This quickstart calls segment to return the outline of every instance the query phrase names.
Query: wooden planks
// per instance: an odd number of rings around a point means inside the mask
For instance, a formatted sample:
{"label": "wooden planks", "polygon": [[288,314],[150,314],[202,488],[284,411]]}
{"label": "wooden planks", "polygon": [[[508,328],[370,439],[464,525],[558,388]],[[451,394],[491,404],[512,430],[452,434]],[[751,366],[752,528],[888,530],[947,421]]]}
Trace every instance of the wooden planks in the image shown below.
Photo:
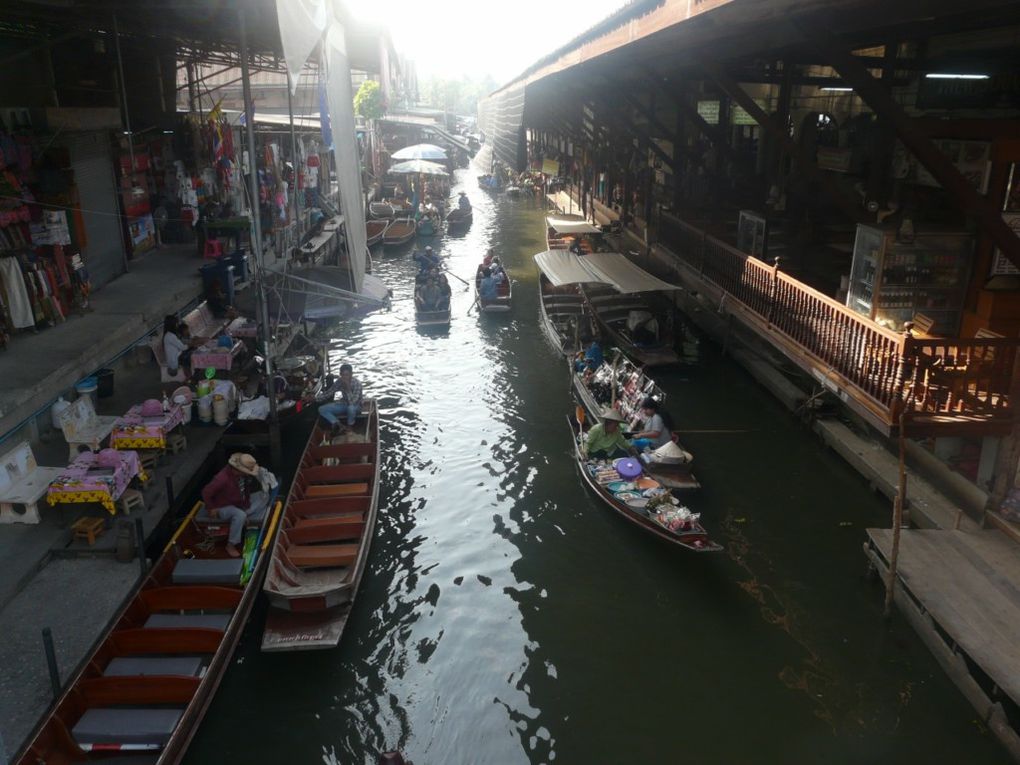
{"label": "wooden planks", "polygon": [[[1020,664],[1020,644],[1016,639],[1020,625],[1020,556],[1015,545],[995,530],[971,532],[944,530],[906,530],[902,532],[897,575],[902,583],[936,622],[965,653],[1016,702],[1020,702],[1020,677],[1015,670]],[[867,529],[872,542],[887,561],[891,550],[891,530]]]}

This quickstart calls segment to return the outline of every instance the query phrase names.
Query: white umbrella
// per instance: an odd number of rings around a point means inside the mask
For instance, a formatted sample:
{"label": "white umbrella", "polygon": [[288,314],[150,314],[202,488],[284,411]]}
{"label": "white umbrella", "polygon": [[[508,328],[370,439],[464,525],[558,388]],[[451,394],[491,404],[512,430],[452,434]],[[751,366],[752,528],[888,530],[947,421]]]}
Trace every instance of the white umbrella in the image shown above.
{"label": "white umbrella", "polygon": [[392,154],[391,158],[397,160],[411,160],[415,159],[434,160],[443,160],[447,159],[447,153],[441,148],[431,144],[418,144],[412,146],[406,147]]}
{"label": "white umbrella", "polygon": [[448,174],[444,167],[434,162],[418,159],[414,159],[396,164],[390,167],[388,172],[395,174],[422,174],[436,176],[447,176]]}

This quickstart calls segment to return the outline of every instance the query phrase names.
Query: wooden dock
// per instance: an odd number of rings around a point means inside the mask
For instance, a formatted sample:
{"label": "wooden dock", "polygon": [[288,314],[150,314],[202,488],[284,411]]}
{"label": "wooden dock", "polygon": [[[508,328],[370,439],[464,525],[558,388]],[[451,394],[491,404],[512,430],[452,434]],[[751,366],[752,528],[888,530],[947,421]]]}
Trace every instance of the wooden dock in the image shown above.
{"label": "wooden dock", "polygon": [[[1020,734],[1009,722],[1002,703],[1020,707],[1020,613],[1020,547],[997,530],[962,531],[903,529],[901,537],[897,573],[896,604],[985,722],[1019,763],[1020,759]],[[890,529],[869,529],[864,551],[886,579],[891,545]]]}

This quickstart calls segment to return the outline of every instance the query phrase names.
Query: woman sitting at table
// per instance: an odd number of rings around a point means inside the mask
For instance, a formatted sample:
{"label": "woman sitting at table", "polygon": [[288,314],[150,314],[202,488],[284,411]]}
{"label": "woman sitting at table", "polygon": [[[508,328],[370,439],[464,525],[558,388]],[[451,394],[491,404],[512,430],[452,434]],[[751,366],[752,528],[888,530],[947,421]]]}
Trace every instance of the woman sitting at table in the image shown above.
{"label": "woman sitting at table", "polygon": [[201,343],[201,339],[188,337],[185,341],[186,326],[173,315],[166,315],[164,321],[162,342],[168,375],[175,376],[181,368],[190,369],[190,360],[195,348]]}

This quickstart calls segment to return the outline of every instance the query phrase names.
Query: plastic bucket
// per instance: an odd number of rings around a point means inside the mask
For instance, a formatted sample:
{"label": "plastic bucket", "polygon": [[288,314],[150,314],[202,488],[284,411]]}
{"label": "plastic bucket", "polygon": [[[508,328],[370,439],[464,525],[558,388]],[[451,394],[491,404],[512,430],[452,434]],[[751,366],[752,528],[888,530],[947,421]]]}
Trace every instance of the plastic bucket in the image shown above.
{"label": "plastic bucket", "polygon": [[212,407],[214,423],[220,426],[226,425],[228,420],[228,403],[226,398],[220,395],[214,395]]}
{"label": "plastic bucket", "polygon": [[212,409],[210,397],[206,396],[198,399],[198,417],[201,422],[207,423],[212,421]]}
{"label": "plastic bucket", "polygon": [[99,398],[106,398],[114,395],[114,369],[102,368],[96,373],[97,387],[97,393]]}
{"label": "plastic bucket", "polygon": [[75,390],[79,397],[89,397],[92,402],[94,408],[97,401],[97,393],[98,383],[96,377],[87,377],[75,384]]}

